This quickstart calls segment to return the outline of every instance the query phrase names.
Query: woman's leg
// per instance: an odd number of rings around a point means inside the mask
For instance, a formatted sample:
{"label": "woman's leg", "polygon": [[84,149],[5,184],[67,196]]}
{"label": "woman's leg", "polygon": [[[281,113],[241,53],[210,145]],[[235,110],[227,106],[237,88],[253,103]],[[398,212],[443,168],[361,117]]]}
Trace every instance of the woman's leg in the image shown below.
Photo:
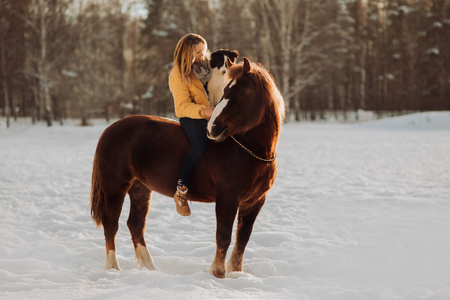
{"label": "woman's leg", "polygon": [[180,118],[180,124],[185,130],[191,143],[191,147],[184,159],[176,192],[174,196],[174,200],[176,204],[177,211],[180,215],[187,216],[191,214],[188,202],[187,187],[193,174],[196,170],[201,157],[206,147],[207,141],[206,131],[207,121],[203,119]]}
{"label": "woman's leg", "polygon": [[181,118],[180,123],[185,130],[191,143],[191,147],[184,159],[180,176],[182,183],[187,187],[193,174],[197,168],[198,164],[207,144],[207,131],[206,133],[207,120],[203,119],[199,119]]}

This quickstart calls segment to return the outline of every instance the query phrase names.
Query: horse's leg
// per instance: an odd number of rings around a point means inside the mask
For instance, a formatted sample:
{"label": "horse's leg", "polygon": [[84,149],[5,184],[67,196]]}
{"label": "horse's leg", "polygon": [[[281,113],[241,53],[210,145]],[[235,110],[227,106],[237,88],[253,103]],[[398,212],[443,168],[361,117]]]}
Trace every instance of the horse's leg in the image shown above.
{"label": "horse's leg", "polygon": [[104,231],[106,246],[106,264],[105,269],[113,269],[120,270],[116,255],[115,238],[119,226],[118,222],[120,216],[125,195],[126,191],[119,191],[115,193],[105,194],[105,209],[104,214],[102,220]]}
{"label": "horse's leg", "polygon": [[237,196],[234,195],[230,198],[230,194],[225,192],[226,193],[218,193],[220,196],[216,198],[216,208],[215,206],[216,214],[216,251],[214,259],[210,269],[211,274],[218,278],[225,278],[226,274],[225,261],[228,248],[231,242],[231,239],[233,224],[237,211],[239,205]]}
{"label": "horse's leg", "polygon": [[243,258],[245,249],[248,242],[253,229],[253,225],[261,209],[265,202],[265,196],[253,205],[254,206],[243,208],[244,207],[239,207],[238,222],[236,233],[236,239],[234,247],[231,255],[228,261],[227,266],[227,272],[235,272],[242,271]]}
{"label": "horse's leg", "polygon": [[146,246],[144,235],[147,215],[149,211],[151,196],[151,191],[143,184],[136,179],[128,192],[131,201],[129,219],[128,217],[127,225],[131,234],[136,256],[140,270],[144,267],[150,270],[157,270],[157,269]]}

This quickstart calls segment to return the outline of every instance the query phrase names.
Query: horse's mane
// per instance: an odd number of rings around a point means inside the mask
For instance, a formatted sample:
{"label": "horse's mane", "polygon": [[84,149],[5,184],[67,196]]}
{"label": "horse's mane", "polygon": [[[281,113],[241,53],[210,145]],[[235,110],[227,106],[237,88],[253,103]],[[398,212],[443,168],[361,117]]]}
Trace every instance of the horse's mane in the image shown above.
{"label": "horse's mane", "polygon": [[[272,75],[262,64],[256,63],[251,63],[251,69],[248,75],[252,77],[254,83],[259,85],[257,88],[260,90],[264,91],[263,96],[263,101],[269,105],[274,107],[272,108],[279,113],[280,121],[283,121],[285,116],[285,106],[283,98],[280,92]],[[231,80],[240,78],[243,75],[244,71],[243,63],[233,65],[229,70],[229,74],[228,75]]]}

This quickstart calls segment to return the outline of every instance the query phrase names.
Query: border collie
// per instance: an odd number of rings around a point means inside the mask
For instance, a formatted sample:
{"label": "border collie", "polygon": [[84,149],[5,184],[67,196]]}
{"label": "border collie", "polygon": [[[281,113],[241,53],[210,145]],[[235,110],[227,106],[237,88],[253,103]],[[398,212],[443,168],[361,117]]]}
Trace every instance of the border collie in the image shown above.
{"label": "border collie", "polygon": [[238,51],[233,51],[226,49],[221,49],[211,53],[210,65],[211,69],[211,77],[207,84],[207,88],[209,95],[209,100],[211,107],[216,106],[222,98],[224,90],[228,82],[226,77],[227,71],[227,67],[226,63],[228,57],[234,63],[239,55]]}

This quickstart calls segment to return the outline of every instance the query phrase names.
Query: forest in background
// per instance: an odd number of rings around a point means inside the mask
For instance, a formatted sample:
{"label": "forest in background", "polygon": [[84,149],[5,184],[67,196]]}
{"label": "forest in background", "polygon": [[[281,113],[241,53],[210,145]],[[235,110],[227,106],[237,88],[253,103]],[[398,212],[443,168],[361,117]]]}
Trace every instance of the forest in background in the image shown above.
{"label": "forest in background", "polygon": [[259,62],[271,70],[285,101],[289,120],[319,119],[330,113],[344,116],[362,109],[380,114],[450,109],[450,0],[139,0],[0,0],[0,116],[6,117],[7,123],[19,117],[31,117],[33,121],[45,120],[50,127],[54,122],[63,123],[64,118],[79,118],[84,126],[93,118],[119,118],[131,114],[173,115],[173,102],[167,81],[176,44],[181,37],[190,32],[197,33],[205,37],[211,51],[223,48],[239,50],[239,62],[246,56],[253,62]]}

